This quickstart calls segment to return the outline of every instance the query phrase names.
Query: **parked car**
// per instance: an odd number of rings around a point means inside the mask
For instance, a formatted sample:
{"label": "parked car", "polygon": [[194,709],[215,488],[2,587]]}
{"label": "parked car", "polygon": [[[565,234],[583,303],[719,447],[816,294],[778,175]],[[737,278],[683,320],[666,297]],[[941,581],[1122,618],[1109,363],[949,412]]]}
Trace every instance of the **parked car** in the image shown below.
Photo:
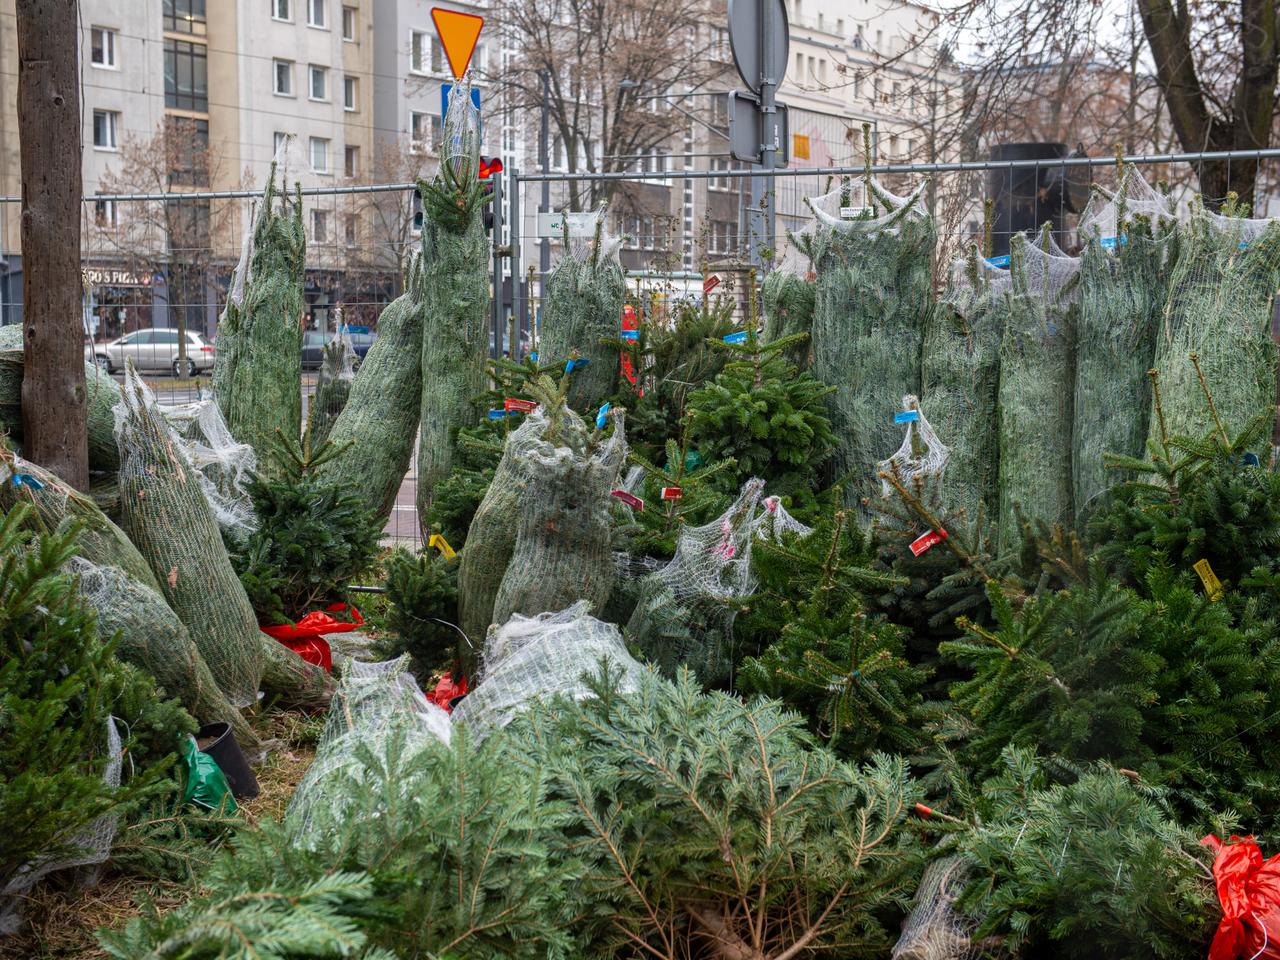
{"label": "parked car", "polygon": [[[310,370],[319,369],[321,365],[323,347],[335,338],[336,334],[317,331],[305,331],[302,352],[302,368]],[[350,333],[346,335],[356,354],[356,367],[364,359],[375,339],[374,334],[362,333]]]}
{"label": "parked car", "polygon": [[86,345],[86,358],[108,373],[123,371],[127,357],[132,360],[138,370],[152,372],[169,371],[175,376],[189,376],[212,369],[216,349],[197,332],[187,331],[187,361],[185,370],[180,368],[178,330],[170,328],[149,328],[130,333],[108,343]]}

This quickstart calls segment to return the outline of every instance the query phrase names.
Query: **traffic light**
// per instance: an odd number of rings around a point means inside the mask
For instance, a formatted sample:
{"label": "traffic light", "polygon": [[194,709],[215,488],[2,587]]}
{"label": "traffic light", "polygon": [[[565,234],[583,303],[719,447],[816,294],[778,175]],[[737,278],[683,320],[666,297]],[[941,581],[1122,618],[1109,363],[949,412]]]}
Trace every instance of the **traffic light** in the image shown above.
{"label": "traffic light", "polygon": [[483,214],[483,225],[486,232],[492,232],[495,223],[492,202],[494,187],[491,178],[492,174],[502,172],[503,166],[501,159],[497,157],[485,157],[481,156],[479,160],[479,178],[483,183],[484,195],[486,199]]}

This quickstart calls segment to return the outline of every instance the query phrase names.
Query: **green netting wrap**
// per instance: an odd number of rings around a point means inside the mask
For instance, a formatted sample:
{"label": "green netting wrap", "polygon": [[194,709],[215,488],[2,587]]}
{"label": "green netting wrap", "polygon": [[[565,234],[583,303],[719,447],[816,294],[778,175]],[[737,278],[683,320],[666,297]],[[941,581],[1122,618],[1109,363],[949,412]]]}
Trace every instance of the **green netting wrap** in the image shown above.
{"label": "green netting wrap", "polygon": [[287,439],[301,436],[301,367],[303,292],[306,244],[300,192],[292,204],[283,188],[276,208],[276,163],[266,189],[252,216],[252,231],[235,272],[226,308],[220,321],[213,379],[216,397],[232,435],[253,447],[261,463],[266,461],[265,455],[278,429]]}
{"label": "green netting wrap", "polygon": [[425,517],[437,486],[450,472],[457,430],[478,422],[476,401],[486,388],[486,363],[489,323],[489,248],[482,221],[483,189],[478,178],[478,115],[470,99],[470,85],[465,79],[452,86],[445,120],[440,172],[431,184],[419,184],[425,211],[423,238],[423,281],[424,315],[417,499],[419,517]]}
{"label": "green netting wrap", "polygon": [[1010,287],[1002,301],[1005,319],[1000,355],[999,410],[999,550],[1013,550],[1020,541],[1017,510],[1027,519],[1055,523],[1073,520],[1071,461],[1074,387],[1073,348],[1079,261],[1029,244],[1020,235],[1011,238]]}
{"label": "green netting wrap", "polygon": [[[89,469],[93,471],[110,473],[118,469],[119,461],[113,430],[114,426],[113,408],[119,399],[120,388],[113,378],[91,363],[85,363]],[[22,409],[22,385],[24,374],[24,357],[21,335],[22,325],[0,326],[0,331],[16,331],[16,335],[0,336],[0,429],[6,431],[12,443],[21,445],[23,438]]]}
{"label": "green netting wrap", "polygon": [[1077,334],[1073,448],[1073,495],[1076,514],[1088,511],[1105,491],[1128,477],[1106,467],[1103,456],[1107,453],[1144,457],[1151,401],[1149,370],[1154,361],[1156,331],[1166,298],[1168,272],[1173,262],[1175,226],[1168,202],[1141,179],[1132,167],[1125,167],[1116,193],[1096,189],[1077,233],[1084,244],[1080,277],[1080,308]]}
{"label": "green netting wrap", "polygon": [[310,400],[308,416],[308,427],[311,449],[316,450],[327,440],[337,419],[347,403],[355,373],[355,351],[340,322],[342,315],[338,312],[339,332],[335,338],[323,346],[321,367],[317,377],[315,390]]}
{"label": "green netting wrap", "polygon": [[751,567],[752,539],[764,482],[753,478],[744,485],[738,499],[722,516],[704,526],[681,528],[673,560],[641,582],[638,601],[625,632],[644,656],[671,677],[684,665],[692,669],[705,686],[728,683],[737,658],[732,627],[743,601],[756,589]]}
{"label": "green netting wrap", "polygon": [[924,183],[906,198],[894,197],[870,179],[866,180],[868,204],[855,216],[848,219],[848,188],[808,201],[819,221],[813,242],[817,287],[812,334],[812,374],[836,390],[828,399],[832,428],[839,441],[833,458],[838,476],[849,476],[845,488],[846,502],[856,506],[879,490],[873,469],[885,449],[891,449],[898,439],[893,417],[904,394],[919,394],[921,374],[921,342],[932,299],[931,263],[936,236],[935,225],[923,208]]}
{"label": "green netting wrap", "polygon": [[611,491],[617,488],[619,472],[627,457],[623,412],[619,409],[609,413],[614,428],[606,440],[590,433],[574,412],[565,410],[560,430],[549,431],[527,449],[528,479],[520,499],[517,535],[513,553],[495,599],[492,622],[502,624],[513,614],[531,616],[561,610],[577,600],[586,600],[595,611],[605,608],[616,577],[611,544]]}
{"label": "green netting wrap", "polygon": [[[811,223],[794,233],[788,232],[786,246],[782,257],[760,286],[765,321],[762,342],[769,343],[799,333],[811,334],[816,298],[816,291],[812,244],[815,226]],[[805,341],[785,350],[786,359],[802,370],[807,368],[810,351],[810,341]]]}
{"label": "green netting wrap", "polygon": [[458,577],[458,599],[460,626],[472,645],[468,661],[472,665],[493,619],[494,603],[514,551],[520,517],[520,507],[533,464],[528,454],[536,445],[545,443],[543,438],[551,426],[546,409],[538,407],[509,436],[493,478],[468,530],[466,541],[460,555]]}
{"label": "green netting wrap", "polygon": [[997,485],[998,459],[997,399],[999,376],[999,353],[1005,315],[1001,308],[1001,297],[1007,285],[1007,271],[991,267],[974,247],[952,266],[950,281],[943,301],[931,312],[924,339],[922,357],[922,396],[936,430],[950,444],[951,458],[944,480],[942,502],[949,516],[962,512],[970,521],[993,516],[998,505]]}
{"label": "green netting wrap", "polygon": [[[1274,407],[1276,400],[1276,349],[1270,334],[1273,298],[1280,278],[1280,222],[1216,216],[1197,204],[1182,230],[1178,260],[1170,278],[1169,294],[1157,333],[1156,358],[1165,423],[1170,436],[1203,437],[1214,425],[1191,355],[1195,353],[1218,412],[1228,431],[1241,431],[1250,419]],[[1158,439],[1158,424],[1152,420],[1151,435]]]}
{"label": "green netting wrap", "polygon": [[615,391],[619,366],[619,350],[600,341],[618,338],[623,304],[626,294],[625,276],[616,255],[622,239],[605,236],[603,210],[596,214],[595,232],[590,240],[570,243],[566,234],[567,251],[548,277],[540,329],[539,362],[559,366],[575,360],[570,376],[568,403],[576,410],[593,412]]}
{"label": "green netting wrap", "polygon": [[261,676],[262,643],[254,612],[228,557],[214,515],[193,468],[157,408],[153,397],[130,363],[116,416],[121,459],[119,479],[122,526],[151,568],[167,601],[188,630],[223,692],[236,707],[255,703]]}
{"label": "green netting wrap", "polygon": [[421,262],[416,256],[411,259],[405,277],[405,293],[388,305],[378,319],[378,335],[352,382],[347,401],[328,435],[339,453],[320,467],[320,474],[359,480],[355,489],[382,522],[386,520],[410,465],[422,399],[422,341],[424,308],[421,284]]}
{"label": "green netting wrap", "polygon": [[95,565],[116,567],[133,579],[155,589],[159,587],[150,566],[124,532],[104,514],[92,499],[77,491],[51,472],[8,452],[0,452],[0,506],[7,511],[20,501],[30,504],[35,510],[43,527],[50,532],[62,532],[77,524],[81,530],[76,538],[76,554]]}
{"label": "green netting wrap", "polygon": [[262,751],[257,736],[241,714],[221,692],[209,668],[191,640],[187,629],[153,587],[132,578],[116,567],[97,565],[77,556],[71,561],[70,571],[77,576],[78,591],[97,616],[99,631],[104,638],[120,633],[116,653],[120,658],[151,674],[168,695],[178,698],[186,709],[202,724],[224,721],[230,723],[239,745],[251,755]]}

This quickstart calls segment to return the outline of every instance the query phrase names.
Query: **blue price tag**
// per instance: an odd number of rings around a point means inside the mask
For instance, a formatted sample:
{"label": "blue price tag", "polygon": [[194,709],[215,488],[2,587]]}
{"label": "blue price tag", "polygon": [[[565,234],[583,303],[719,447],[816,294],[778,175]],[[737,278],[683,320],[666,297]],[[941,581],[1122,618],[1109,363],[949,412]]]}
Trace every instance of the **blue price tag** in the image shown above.
{"label": "blue price tag", "polygon": [[621,332],[621,338],[628,341],[637,341],[639,332],[638,330],[629,330],[623,329]]}
{"label": "blue price tag", "polygon": [[896,413],[894,419],[895,424],[900,424],[914,422],[919,420],[919,412],[914,410]]}
{"label": "blue price tag", "polygon": [[584,367],[589,363],[590,358],[583,357],[574,359],[567,361],[563,372],[567,374]]}
{"label": "blue price tag", "polygon": [[1010,256],[1006,254],[1001,256],[986,259],[986,263],[992,267],[1008,267],[1010,263]]}
{"label": "blue price tag", "polygon": [[740,331],[723,336],[723,341],[730,344],[741,344],[746,342],[747,338],[747,331]]}
{"label": "blue price tag", "polygon": [[605,402],[600,408],[596,417],[596,424],[597,428],[603,430],[607,423],[607,415],[610,409],[611,403]]}
{"label": "blue price tag", "polygon": [[1244,465],[1256,467],[1260,465],[1260,461],[1257,455],[1251,452],[1245,452],[1243,459]]}
{"label": "blue price tag", "polygon": [[1101,247],[1105,249],[1114,249],[1118,244],[1123,245],[1127,244],[1127,235],[1122,234],[1118,237],[1114,236],[1105,237],[1101,238],[1100,243]]}
{"label": "blue price tag", "polygon": [[497,409],[490,409],[487,415],[489,420],[494,420],[501,419],[506,417],[516,411],[509,411]]}

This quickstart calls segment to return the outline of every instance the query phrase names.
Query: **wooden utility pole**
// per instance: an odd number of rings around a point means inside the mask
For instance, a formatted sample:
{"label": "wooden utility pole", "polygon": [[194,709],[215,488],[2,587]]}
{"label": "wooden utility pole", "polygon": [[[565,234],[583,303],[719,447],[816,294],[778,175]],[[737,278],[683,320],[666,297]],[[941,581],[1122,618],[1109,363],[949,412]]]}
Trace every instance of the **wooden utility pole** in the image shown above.
{"label": "wooden utility pole", "polygon": [[81,177],[81,124],[78,73],[78,0],[16,0],[19,69],[17,107],[22,179],[21,239],[24,306],[24,378],[21,392],[25,456],[82,490],[88,487],[85,366],[80,253],[82,184]]}

